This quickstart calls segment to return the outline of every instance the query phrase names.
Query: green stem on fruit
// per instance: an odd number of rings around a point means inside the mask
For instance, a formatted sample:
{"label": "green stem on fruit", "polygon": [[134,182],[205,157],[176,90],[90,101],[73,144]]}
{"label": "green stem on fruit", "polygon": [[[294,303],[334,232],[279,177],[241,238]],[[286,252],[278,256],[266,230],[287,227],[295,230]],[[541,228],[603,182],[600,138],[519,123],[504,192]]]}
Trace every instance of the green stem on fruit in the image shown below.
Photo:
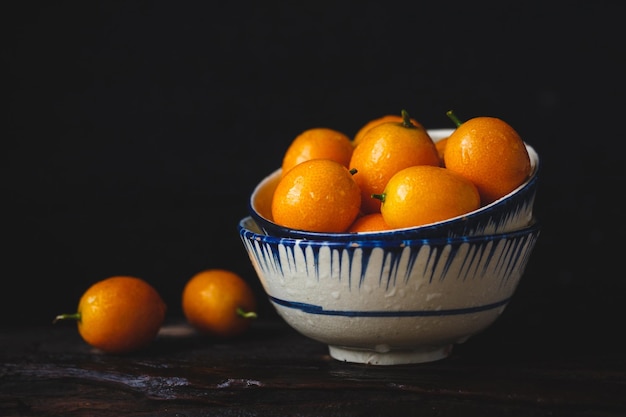
{"label": "green stem on fruit", "polygon": [[353,168],[349,170],[350,174],[353,175],[357,173],[358,172],[356,168]]}
{"label": "green stem on fruit", "polygon": [[462,123],[462,121],[456,116],[452,110],[448,110],[446,113],[446,114],[453,122],[456,126],[457,127],[459,127]]}
{"label": "green stem on fruit", "polygon": [[407,111],[403,109],[402,111],[401,109],[402,120],[403,118],[402,122],[403,126],[407,128],[414,128],[416,127],[412,122],[410,118],[410,116]]}
{"label": "green stem on fruit", "polygon": [[236,311],[237,315],[243,318],[248,319],[253,319],[257,318],[257,316],[256,312],[250,311],[252,312],[247,312],[241,308],[237,308]]}
{"label": "green stem on fruit", "polygon": [[81,319],[81,314],[79,313],[72,313],[70,314],[63,314],[57,315],[53,321],[53,325],[54,324],[59,321],[64,320],[73,320],[80,321]]}
{"label": "green stem on fruit", "polygon": [[373,193],[375,194],[371,194],[371,197],[379,200],[384,203],[385,199],[385,193],[380,193],[382,194]]}

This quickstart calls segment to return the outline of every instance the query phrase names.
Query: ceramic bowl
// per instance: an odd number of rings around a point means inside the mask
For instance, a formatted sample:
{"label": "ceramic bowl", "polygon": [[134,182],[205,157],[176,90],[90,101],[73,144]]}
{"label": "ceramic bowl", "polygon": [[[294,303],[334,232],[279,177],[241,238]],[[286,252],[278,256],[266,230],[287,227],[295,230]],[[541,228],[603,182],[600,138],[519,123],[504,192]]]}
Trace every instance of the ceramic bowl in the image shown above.
{"label": "ceramic bowl", "polygon": [[352,234],[351,239],[327,241],[289,238],[265,234],[251,216],[240,220],[238,228],[243,245],[269,299],[280,316],[291,326],[305,336],[328,345],[331,357],[342,361],[380,365],[418,363],[443,359],[450,354],[453,346],[484,330],[496,320],[511,299],[524,271],[540,231],[539,223],[534,221],[527,227],[513,232],[467,237],[406,240],[364,240]]}
{"label": "ceramic bowl", "polygon": [[[447,220],[417,227],[394,230],[390,235],[389,231],[360,233],[360,238],[370,240],[393,239],[415,239],[439,237],[454,237],[496,234],[520,229],[529,225],[533,216],[533,209],[539,175],[539,157],[533,148],[526,144],[531,159],[532,171],[531,175],[527,181],[507,195],[473,212]],[[281,226],[272,221],[271,210],[271,201],[273,192],[276,187],[281,176],[281,169],[279,168],[261,180],[251,194],[248,205],[249,213],[265,234],[294,238],[341,241],[349,239],[351,234],[347,233],[322,233],[293,229]],[[452,134],[453,129],[436,129],[428,131],[435,142]]]}

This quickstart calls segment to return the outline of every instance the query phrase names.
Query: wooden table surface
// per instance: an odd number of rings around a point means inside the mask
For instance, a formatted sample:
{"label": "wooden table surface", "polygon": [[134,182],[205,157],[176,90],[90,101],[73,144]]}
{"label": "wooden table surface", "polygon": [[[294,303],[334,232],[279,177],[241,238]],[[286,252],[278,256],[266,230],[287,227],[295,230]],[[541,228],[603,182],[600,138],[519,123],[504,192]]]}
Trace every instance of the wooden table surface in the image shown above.
{"label": "wooden table surface", "polygon": [[530,340],[507,328],[507,319],[454,349],[450,357],[436,362],[415,365],[377,366],[339,362],[329,357],[326,346],[298,334],[279,319],[258,320],[246,335],[227,341],[220,341],[196,334],[183,320],[175,319],[167,322],[151,347],[139,353],[124,356],[106,355],[92,349],[81,340],[73,324],[5,328],[0,333],[0,416],[267,416],[378,416],[391,415],[450,416],[626,416],[626,361],[618,338],[609,345],[599,344],[576,333],[561,344],[541,344],[541,337],[550,338],[550,334],[538,334],[538,339]]}

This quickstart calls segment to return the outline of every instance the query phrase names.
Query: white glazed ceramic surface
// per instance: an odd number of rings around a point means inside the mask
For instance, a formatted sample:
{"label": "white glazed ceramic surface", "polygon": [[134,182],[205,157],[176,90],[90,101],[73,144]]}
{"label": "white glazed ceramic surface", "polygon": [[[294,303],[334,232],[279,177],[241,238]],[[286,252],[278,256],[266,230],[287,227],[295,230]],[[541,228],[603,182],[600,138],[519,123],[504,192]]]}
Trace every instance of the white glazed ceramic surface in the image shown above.
{"label": "white glazed ceramic surface", "polygon": [[[390,238],[395,240],[400,236],[405,239],[466,236],[475,235],[488,235],[522,229],[529,225],[533,217],[533,209],[538,179],[539,163],[539,158],[532,146],[526,145],[529,153],[533,170],[530,178],[516,189],[502,198],[471,213],[448,220],[413,228],[396,229],[390,237],[389,232],[369,232],[361,234],[360,239],[370,239],[377,240]],[[252,192],[249,202],[249,210],[251,215],[265,234],[299,238],[325,240],[344,240],[349,237],[349,233],[320,233],[291,229],[279,226],[271,221],[271,196],[281,176],[281,170],[277,169],[261,181]],[[453,129],[435,129],[428,132],[435,142],[452,134]]]}
{"label": "white glazed ceramic surface", "polygon": [[433,361],[447,357],[453,346],[484,330],[501,314],[515,291],[539,234],[539,226],[536,222],[528,228],[507,234],[462,238],[449,238],[408,241],[365,241],[329,242],[283,238],[265,235],[250,216],[239,223],[239,232],[253,266],[269,298],[282,318],[303,335],[328,345],[332,358],[345,361],[384,365]]}

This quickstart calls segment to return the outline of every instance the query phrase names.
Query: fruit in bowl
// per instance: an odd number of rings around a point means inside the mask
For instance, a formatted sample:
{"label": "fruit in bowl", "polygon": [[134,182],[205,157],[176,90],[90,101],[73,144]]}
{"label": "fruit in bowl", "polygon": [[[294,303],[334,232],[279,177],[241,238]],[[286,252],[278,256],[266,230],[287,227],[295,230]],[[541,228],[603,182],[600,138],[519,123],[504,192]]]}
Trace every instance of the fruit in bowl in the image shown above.
{"label": "fruit in bowl", "polygon": [[426,129],[419,125],[414,124],[406,111],[402,111],[402,121],[395,122],[391,121],[380,123],[372,127],[364,133],[359,143],[354,147],[348,168],[355,171],[354,177],[361,190],[362,196],[361,209],[363,213],[381,212],[381,199],[372,198],[373,194],[383,193],[385,186],[394,174],[405,168],[418,165],[440,166],[440,160],[436,145]]}
{"label": "fruit in bowl", "polygon": [[272,194],[271,211],[271,216],[276,223],[288,227],[323,232],[341,232],[347,230],[358,216],[361,205],[361,190],[353,177],[353,173],[340,163],[329,159],[311,159],[298,164],[283,174]]}
{"label": "fruit in bowl", "polygon": [[388,365],[427,362],[447,358],[454,346],[485,330],[499,317],[512,297],[523,274],[540,231],[539,223],[535,221],[516,231],[467,236],[408,239],[402,232],[388,231],[385,239],[364,239],[365,234],[346,234],[331,240],[294,238],[264,232],[251,216],[240,220],[238,229],[243,245],[269,299],[280,316],[291,326],[305,336],[328,345],[330,355],[337,360],[378,365]]}
{"label": "fruit in bowl", "polygon": [[[457,237],[501,233],[520,229],[529,225],[532,219],[534,203],[539,177],[540,159],[535,150],[529,144],[523,143],[529,155],[530,173],[524,182],[505,195],[472,211],[451,218],[414,227],[395,228],[394,230],[370,231],[359,233],[358,239],[369,240],[381,240],[414,239],[440,237]],[[251,194],[248,204],[249,213],[263,233],[273,235],[293,238],[323,240],[343,240],[354,237],[354,233],[346,232],[323,232],[307,230],[285,226],[275,222],[272,216],[272,200],[273,194],[282,176],[282,170],[279,168],[262,179],[255,187]],[[446,140],[456,129],[429,129],[428,133],[436,144],[442,140]]]}
{"label": "fruit in bowl", "polygon": [[532,170],[529,152],[520,136],[513,127],[501,119],[487,116],[475,117],[464,122],[460,121],[452,111],[448,111],[448,115],[458,127],[447,138],[443,157],[446,168],[466,178],[475,184],[481,197],[482,204],[486,205],[509,193],[516,188],[528,178]]}

